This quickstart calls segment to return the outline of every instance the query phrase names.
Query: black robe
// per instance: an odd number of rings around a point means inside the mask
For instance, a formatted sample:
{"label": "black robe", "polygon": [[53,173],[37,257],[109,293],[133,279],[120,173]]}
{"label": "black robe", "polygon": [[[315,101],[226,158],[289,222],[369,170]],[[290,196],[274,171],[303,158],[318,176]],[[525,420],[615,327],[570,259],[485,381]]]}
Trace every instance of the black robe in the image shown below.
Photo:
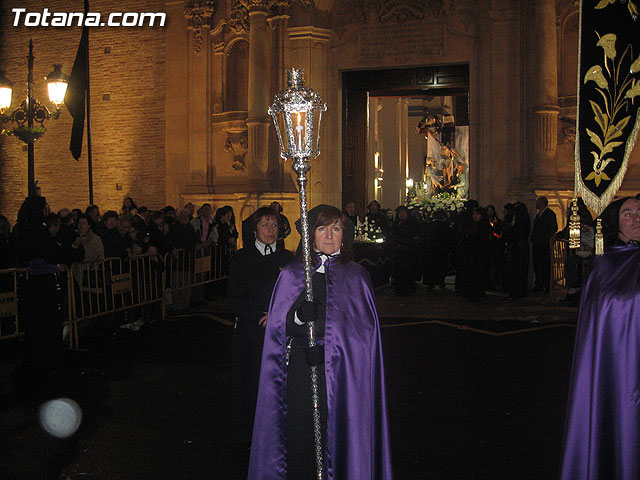
{"label": "black robe", "polygon": [[265,328],[258,323],[268,310],[273,289],[281,269],[293,259],[293,253],[287,250],[279,249],[269,255],[263,256],[253,243],[235,253],[232,260],[228,284],[228,293],[237,317],[233,354],[234,372],[232,390],[234,397],[234,418],[236,422],[233,441],[238,442],[250,441],[259,380],[260,368]]}

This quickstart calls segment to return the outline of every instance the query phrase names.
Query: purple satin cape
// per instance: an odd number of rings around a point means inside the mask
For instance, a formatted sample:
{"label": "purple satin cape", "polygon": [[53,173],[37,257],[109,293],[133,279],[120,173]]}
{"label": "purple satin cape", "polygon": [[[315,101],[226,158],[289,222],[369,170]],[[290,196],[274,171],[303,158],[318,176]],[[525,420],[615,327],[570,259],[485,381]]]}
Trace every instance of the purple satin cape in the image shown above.
{"label": "purple satin cape", "polygon": [[[325,456],[325,479],[330,480],[392,480],[392,472],[380,332],[374,297],[368,272],[362,267],[352,262],[342,265],[330,257],[325,263],[327,295],[325,337],[325,366],[328,414]],[[286,336],[285,331],[286,315],[304,288],[303,264],[294,261],[283,269],[275,286],[268,315],[262,362],[248,478],[252,480],[286,480],[286,392],[287,370],[285,363]]]}
{"label": "purple satin cape", "polygon": [[588,279],[581,301],[569,397],[561,475],[561,480],[636,480],[640,478],[640,248],[631,245],[613,248],[605,254],[594,259],[592,271]]}

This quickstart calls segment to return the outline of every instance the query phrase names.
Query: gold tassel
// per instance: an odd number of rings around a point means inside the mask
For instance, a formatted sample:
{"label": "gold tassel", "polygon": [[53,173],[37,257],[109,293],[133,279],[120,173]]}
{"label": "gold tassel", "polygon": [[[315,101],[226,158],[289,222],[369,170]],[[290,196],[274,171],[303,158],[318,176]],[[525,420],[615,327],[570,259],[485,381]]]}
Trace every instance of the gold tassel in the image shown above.
{"label": "gold tassel", "polygon": [[569,249],[579,249],[581,240],[580,233],[580,218],[578,214],[577,197],[573,197],[571,209],[572,213],[569,220]]}
{"label": "gold tassel", "polygon": [[604,252],[604,239],[602,231],[602,221],[600,217],[598,217],[596,222],[595,245],[595,255],[602,255]]}

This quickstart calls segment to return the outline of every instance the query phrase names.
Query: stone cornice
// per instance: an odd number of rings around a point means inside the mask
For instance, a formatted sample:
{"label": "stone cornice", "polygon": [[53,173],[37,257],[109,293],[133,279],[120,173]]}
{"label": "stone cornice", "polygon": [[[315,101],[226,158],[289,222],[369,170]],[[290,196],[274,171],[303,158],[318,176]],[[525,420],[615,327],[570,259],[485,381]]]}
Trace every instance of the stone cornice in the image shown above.
{"label": "stone cornice", "polygon": [[213,21],[213,17],[216,10],[216,2],[212,0],[190,0],[185,5],[184,13],[188,29],[193,31],[193,46],[196,54],[200,53],[204,40],[202,29],[206,27],[211,28]]}

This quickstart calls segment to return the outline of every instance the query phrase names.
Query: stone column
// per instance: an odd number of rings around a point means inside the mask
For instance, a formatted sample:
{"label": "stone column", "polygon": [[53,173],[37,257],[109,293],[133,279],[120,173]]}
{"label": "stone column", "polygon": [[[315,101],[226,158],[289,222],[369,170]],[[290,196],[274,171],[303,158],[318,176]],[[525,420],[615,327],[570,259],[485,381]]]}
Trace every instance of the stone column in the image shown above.
{"label": "stone column", "polygon": [[210,132],[209,123],[211,103],[210,90],[210,30],[215,10],[215,2],[207,1],[195,1],[189,3],[185,8],[185,16],[192,43],[191,46],[188,76],[189,80],[189,158],[190,180],[189,190],[206,190],[208,184],[210,149]]}
{"label": "stone column", "polygon": [[534,174],[534,184],[544,184],[556,179],[556,170],[557,129],[559,112],[558,99],[556,22],[555,0],[541,0],[530,10],[534,17],[533,27],[530,37],[531,41],[532,67],[531,73],[535,76],[532,83],[532,106],[533,112],[532,133],[532,170]]}
{"label": "stone column", "polygon": [[223,93],[222,89],[223,85],[224,51],[225,44],[222,33],[218,33],[212,36],[213,52],[213,69],[212,67],[213,85],[213,113],[221,113],[223,110]]}
{"label": "stone column", "polygon": [[270,66],[269,61],[269,38],[267,22],[268,6],[267,0],[249,0],[248,5],[250,26],[249,26],[248,111],[247,125],[248,129],[248,172],[256,180],[261,177],[268,183],[266,176],[268,169],[268,135],[270,122],[267,111],[270,104],[269,89]]}
{"label": "stone column", "polygon": [[[271,76],[271,87],[269,97],[272,100],[276,94],[286,88],[285,61],[285,51],[288,45],[288,35],[287,28],[289,17],[289,9],[285,7],[279,7],[268,20],[270,29],[271,45],[271,63],[272,67]],[[282,191],[295,189],[295,184],[291,181],[285,182],[285,179],[289,180],[289,173],[284,171],[285,164],[280,156],[280,149],[277,135],[269,135],[269,154],[268,165],[269,177],[275,181],[273,187],[278,191]],[[287,163],[286,168],[291,167]]]}
{"label": "stone column", "polygon": [[[303,68],[305,84],[319,94],[324,101],[328,101],[329,83],[329,43],[332,31],[311,26],[289,27],[290,56],[287,67]],[[340,106],[333,104],[327,104],[328,110],[323,115],[321,124],[320,147],[321,154],[312,161],[312,168],[308,175],[309,203],[311,207],[321,203],[340,205],[341,185],[331,181],[341,170],[341,165],[336,152],[336,137],[332,138],[325,132],[329,132],[329,125],[332,118],[337,118],[336,113],[340,111]]]}

